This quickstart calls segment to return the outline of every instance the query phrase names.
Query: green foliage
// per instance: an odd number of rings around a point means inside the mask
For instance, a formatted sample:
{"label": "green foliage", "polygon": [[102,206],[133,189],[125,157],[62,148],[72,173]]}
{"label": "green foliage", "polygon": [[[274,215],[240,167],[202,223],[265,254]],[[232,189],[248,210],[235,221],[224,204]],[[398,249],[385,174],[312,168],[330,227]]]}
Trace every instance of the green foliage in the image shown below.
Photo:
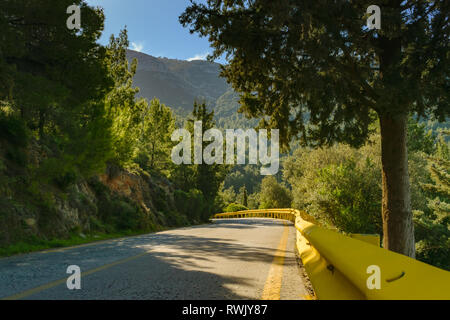
{"label": "green foliage", "polygon": [[383,15],[382,29],[369,29],[366,25],[368,1],[305,1],[301,0],[283,1],[262,0],[248,1],[233,0],[227,1],[209,0],[205,2],[191,2],[179,19],[182,25],[208,39],[214,51],[210,56],[210,60],[226,55],[229,63],[222,68],[222,74],[240,95],[241,109],[247,116],[261,119],[260,127],[279,129],[282,147],[288,148],[292,139],[298,139],[305,146],[331,146],[338,142],[357,147],[363,146],[375,131],[372,124],[378,118],[380,122],[382,140],[383,176],[383,206],[384,242],[387,248],[414,257],[412,218],[408,181],[408,170],[405,166],[407,151],[404,144],[406,132],[405,122],[409,114],[416,113],[420,116],[432,115],[442,122],[450,115],[450,58],[448,47],[448,6],[445,0],[391,1],[384,1],[379,5]]}
{"label": "green foliage", "polygon": [[[221,173],[221,165],[213,164],[215,165],[210,165],[203,163],[204,164],[194,165],[194,172],[195,185],[197,189],[201,190],[203,194],[208,201],[213,201],[217,193],[220,186],[221,180],[218,175]],[[193,125],[195,121],[202,121],[202,137],[208,129],[213,128],[215,124],[213,119],[214,115],[214,111],[208,113],[207,107],[205,103],[200,104],[194,103],[194,108],[192,113],[192,117],[188,120],[188,129],[194,138]],[[207,146],[207,142],[203,142],[202,151]]]}
{"label": "green foliage", "polygon": [[277,182],[276,178],[273,176],[266,176],[262,181],[261,186],[261,190],[259,194],[260,206],[261,209],[272,208],[291,208],[292,197],[289,189],[283,185]]}
{"label": "green foliage", "polygon": [[434,206],[439,206],[441,210],[445,210],[447,215],[447,219],[442,219],[442,216],[435,215],[434,213],[428,213],[421,211],[414,211],[415,234],[416,240],[416,249],[417,259],[440,268],[450,271],[450,236],[448,216],[450,215],[450,205],[447,203],[441,203],[438,198],[434,200],[430,200],[430,210]]}
{"label": "green foliage", "polygon": [[107,117],[111,122],[111,126],[113,153],[111,161],[120,166],[125,166],[130,164],[136,152],[138,142],[140,137],[139,126],[142,122],[141,116],[148,107],[146,101],[141,99],[136,101],[135,96],[140,90],[133,87],[133,77],[136,72],[137,60],[133,60],[130,66],[125,54],[129,44],[127,29],[122,30],[117,38],[112,35],[107,49],[107,63],[109,72],[114,82],[114,89],[109,92],[106,98],[107,112]]}
{"label": "green foliage", "polygon": [[113,200],[109,205],[108,216],[105,222],[114,226],[116,230],[137,230],[142,229],[142,225],[140,225],[142,217],[139,209],[133,205],[122,200]]}
{"label": "green foliage", "polygon": [[357,233],[378,234],[382,233],[381,218],[379,214],[381,210],[380,203],[381,190],[378,184],[371,184],[367,183],[368,177],[373,171],[374,166],[368,161],[362,168],[358,168],[356,161],[352,159],[350,159],[339,165],[332,165],[319,169],[317,173],[317,205],[318,209],[326,213],[332,224],[341,230],[351,233]]}
{"label": "green foliage", "polygon": [[438,158],[428,157],[428,170],[432,179],[433,183],[423,184],[422,187],[424,190],[434,195],[441,197],[443,201],[447,200],[450,201],[450,160],[446,160]]}
{"label": "green foliage", "polygon": [[234,212],[239,211],[248,210],[248,207],[245,206],[241,204],[235,203],[230,203],[229,205],[225,207],[224,212]]}
{"label": "green foliage", "polygon": [[247,129],[256,127],[258,123],[258,119],[247,119],[244,115],[237,112],[240,107],[239,99],[239,95],[235,92],[230,89],[217,99],[214,109],[215,111],[215,117],[218,127],[224,129]]}
{"label": "green foliage", "polygon": [[242,200],[242,205],[246,207],[248,207],[248,196],[247,191],[244,185],[240,190],[240,192]]}
{"label": "green foliage", "polygon": [[[439,135],[436,150],[436,156],[444,160],[446,160],[450,161],[450,129],[445,129],[447,130],[442,130],[440,134]],[[446,140],[445,136],[446,137],[448,138]]]}
{"label": "green foliage", "polygon": [[136,161],[145,170],[167,171],[171,163],[171,150],[173,146],[173,142],[171,140],[171,135],[175,127],[175,119],[170,108],[160,103],[158,99],[154,99],[150,102],[150,106],[142,112],[142,118],[138,128],[138,141]]}
{"label": "green foliage", "polygon": [[175,190],[174,195],[175,200],[175,204],[179,212],[183,214],[188,217],[189,221],[195,222],[199,222],[203,220],[205,214],[208,214],[208,205],[203,194],[200,190],[192,189],[187,192],[180,190]]}
{"label": "green foliage", "polygon": [[66,155],[62,159],[52,158],[45,159],[40,165],[37,171],[37,180],[41,183],[56,183],[60,188],[65,189],[69,186],[76,182],[78,177],[77,173],[74,168],[73,163],[74,159]]}
{"label": "green foliage", "polygon": [[420,151],[430,155],[434,153],[436,145],[435,146],[436,137],[431,129],[426,132],[426,124],[420,123],[411,116],[408,121],[408,152],[415,152]]}
{"label": "green foliage", "polygon": [[[429,182],[420,184],[424,192],[427,196],[427,207],[419,211],[414,211],[414,220],[416,228],[416,241],[417,258],[420,260],[450,271],[450,161],[445,158],[446,152],[442,153],[442,149],[438,148],[435,155],[427,157],[427,168],[431,181]],[[441,139],[438,142],[445,145],[445,140]]]}
{"label": "green foliage", "polygon": [[248,205],[249,209],[258,209],[260,205],[259,194],[257,193],[252,193],[254,194],[250,194],[248,198]]}
{"label": "green foliage", "polygon": [[189,165],[172,165],[169,175],[170,180],[179,188],[187,192],[195,185],[195,173],[193,165]]}
{"label": "green foliage", "polygon": [[[217,203],[217,197],[219,190],[228,170],[227,166],[216,164],[209,165],[205,163],[200,164],[194,164],[190,165],[182,164],[178,166],[173,166],[170,175],[171,180],[173,181],[187,193],[192,189],[200,190],[205,200],[206,204],[205,208],[202,212],[201,220],[206,221],[212,215],[213,211],[221,211],[222,204]],[[195,103],[192,114],[186,123],[186,128],[191,134],[191,139],[194,138],[194,124],[197,120],[202,122],[202,135],[209,129],[214,128],[214,112],[209,112],[205,103]],[[208,144],[208,142],[203,141],[203,150]],[[192,139],[191,146],[195,145]],[[193,155],[191,154],[192,160]]]}
{"label": "green foliage", "polygon": [[97,201],[96,205],[97,209],[98,217],[95,217],[93,226],[100,228],[96,231],[111,233],[129,231],[139,231],[152,230],[153,226],[149,218],[137,204],[130,199],[113,194],[109,190],[105,185],[96,179],[91,179],[89,183],[95,193]]}
{"label": "green foliage", "polygon": [[233,187],[228,187],[230,188],[225,189],[222,183],[222,187],[219,193],[225,204],[226,203],[231,203],[236,202],[237,198],[237,195]]}
{"label": "green foliage", "polygon": [[409,152],[409,170],[411,190],[411,206],[413,210],[426,210],[428,205],[427,194],[423,190],[421,186],[423,184],[431,183],[432,181],[429,172],[427,168],[428,165],[427,156],[425,153],[419,151],[417,152]]}
{"label": "green foliage", "polygon": [[[116,37],[112,36],[106,48],[98,43],[103,27],[104,17],[102,9],[90,7],[82,0],[70,1],[66,0],[46,2],[31,0],[6,1],[0,2],[0,26],[2,30],[0,49],[0,204],[0,244],[24,241],[23,250],[27,247],[29,233],[37,237],[29,240],[36,243],[44,239],[68,237],[70,232],[91,231],[118,233],[156,230],[158,223],[165,226],[185,225],[189,222],[205,220],[214,209],[213,200],[220,175],[214,170],[192,168],[192,176],[185,185],[188,197],[186,201],[194,205],[188,216],[181,213],[187,206],[175,208],[171,193],[172,187],[166,179],[163,183],[169,188],[163,187],[154,181],[162,181],[171,168],[170,153],[171,145],[170,136],[174,128],[175,119],[170,109],[155,99],[149,103],[142,99],[135,99],[139,89],[133,86],[133,79],[136,73],[137,61],[128,62],[126,54],[129,43],[126,29]],[[135,172],[144,183],[144,205],[131,195],[125,197],[113,192],[94,177],[100,174],[106,170]],[[66,26],[66,8],[74,3],[81,6],[82,29],[70,31]],[[69,231],[64,210],[78,210],[79,225]],[[33,217],[37,222],[31,227],[24,224],[24,217]],[[192,189],[201,185],[206,181],[211,183],[201,191]],[[94,197],[88,190],[94,190]]]}
{"label": "green foliage", "polygon": [[22,167],[25,167],[28,161],[28,157],[25,149],[29,142],[29,132],[24,121],[18,117],[11,114],[5,112],[0,109],[0,143],[5,151],[5,156],[10,160]]}
{"label": "green foliage", "polygon": [[[82,32],[70,31],[66,26],[66,8],[74,2],[65,0],[52,3],[43,3],[39,1],[23,1],[3,1],[0,5],[0,22],[5,32],[0,45],[0,69],[10,70],[6,77],[0,76],[0,97],[2,109],[0,113],[1,135],[8,141],[7,148],[8,158],[16,165],[22,166],[24,170],[20,174],[23,181],[30,175],[39,189],[48,189],[48,183],[64,189],[76,182],[80,176],[88,177],[104,169],[106,159],[110,156],[111,140],[109,132],[110,122],[105,119],[105,108],[104,97],[113,85],[106,61],[106,49],[97,43],[102,30],[104,17],[102,11],[88,6],[84,1],[78,0],[74,3],[81,7],[82,15]],[[32,163],[28,166],[27,154],[33,154]]]}
{"label": "green foliage", "polygon": [[[65,0],[55,2],[29,1],[24,0],[14,1],[7,0],[0,3],[0,24],[4,32],[0,47],[0,69],[9,71],[7,75],[0,77],[0,100],[8,101],[14,112],[18,114],[31,130],[41,138],[48,134],[64,138],[69,131],[77,129],[78,117],[82,118],[85,104],[92,100],[100,99],[108,91],[111,84],[104,61],[105,49],[97,43],[103,27],[104,16],[101,10],[90,7],[82,0],[71,1]],[[82,22],[83,32],[79,33],[66,27],[66,8],[73,3],[80,5],[83,17]]]}
{"label": "green foliage", "polygon": [[28,162],[28,158],[26,152],[23,148],[18,148],[15,146],[8,144],[6,148],[6,156],[8,159],[12,161],[16,164],[22,167],[25,167]]}
{"label": "green foliage", "polygon": [[348,233],[382,233],[381,220],[381,184],[379,154],[379,140],[375,138],[373,143],[367,145],[360,149],[356,149],[343,145],[338,145],[328,148],[312,150],[299,148],[285,161],[283,176],[292,185],[293,203],[294,207],[303,209],[324,223]]}
{"label": "green foliage", "polygon": [[258,188],[261,183],[263,177],[260,173],[260,166],[247,164],[248,165],[236,165],[231,168],[225,179],[225,187],[227,188],[232,187],[236,193],[244,186],[246,187],[247,191],[251,194],[258,191]]}
{"label": "green foliage", "polygon": [[[379,137],[374,136],[371,143],[359,149],[355,149],[344,145],[337,145],[329,148],[313,150],[301,148],[294,151],[293,155],[289,157],[284,164],[283,178],[292,185],[293,203],[294,207],[303,209],[323,222],[344,232],[351,233],[375,233],[382,234],[382,226],[380,214],[381,208],[381,184],[379,155],[380,151]],[[412,204],[414,211],[414,217],[417,259],[444,269],[449,269],[449,229],[450,205],[448,161],[441,159],[437,155],[427,156],[421,149],[410,153],[409,162],[411,184]],[[439,149],[433,146],[433,150]]]}
{"label": "green foliage", "polygon": [[29,134],[25,124],[23,120],[16,116],[6,114],[0,110],[0,139],[4,140],[13,145],[17,147],[22,148],[27,146],[29,141]]}
{"label": "green foliage", "polygon": [[[261,125],[279,129],[283,144],[288,145],[291,137],[302,136],[303,142],[312,145],[344,142],[357,146],[362,146],[371,133],[370,126],[374,119],[374,111],[380,115],[406,114],[410,111],[416,111],[422,115],[427,111],[433,112],[442,121],[449,112],[448,78],[449,63],[447,35],[450,27],[446,22],[447,8],[444,1],[417,1],[412,4],[386,1],[380,4],[382,12],[391,12],[383,17],[383,29],[370,31],[366,26],[364,14],[370,4],[365,1],[348,2],[328,1],[323,2],[258,0],[254,1],[225,1],[210,0],[205,3],[193,2],[179,18],[181,24],[190,30],[208,38],[214,50],[210,57],[217,58],[226,54],[230,61],[221,72],[241,95],[242,111],[251,117],[263,118]],[[423,14],[432,10],[433,14],[423,20]]]}

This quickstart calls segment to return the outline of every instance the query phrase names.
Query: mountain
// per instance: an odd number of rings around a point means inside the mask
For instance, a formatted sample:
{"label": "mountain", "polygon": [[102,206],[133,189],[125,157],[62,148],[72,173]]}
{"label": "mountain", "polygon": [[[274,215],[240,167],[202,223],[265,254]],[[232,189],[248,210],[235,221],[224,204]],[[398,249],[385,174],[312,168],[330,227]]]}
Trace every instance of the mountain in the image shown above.
{"label": "mountain", "polygon": [[237,112],[239,108],[239,97],[224,78],[220,77],[220,64],[201,60],[189,61],[164,58],[158,58],[132,50],[127,50],[127,59],[131,62],[135,57],[138,62],[137,70],[134,79],[134,86],[141,88],[138,96],[150,100],[156,97],[163,103],[172,108],[177,116],[181,118],[186,118],[192,110],[194,101],[206,102],[210,110],[214,110],[217,126],[221,128],[248,128],[256,126],[258,120],[249,120]]}
{"label": "mountain", "polygon": [[203,61],[187,61],[163,58],[158,58],[139,52],[128,50],[127,57],[131,62],[135,57],[138,61],[137,71],[134,80],[135,85],[140,88],[139,96],[150,100],[155,97],[159,98],[161,102],[169,106],[175,110],[177,114],[185,115],[189,113],[192,109],[193,104],[196,99],[200,101],[205,100],[211,107],[215,106],[217,100],[224,94],[231,89],[225,80],[219,76],[220,68],[220,64]]}

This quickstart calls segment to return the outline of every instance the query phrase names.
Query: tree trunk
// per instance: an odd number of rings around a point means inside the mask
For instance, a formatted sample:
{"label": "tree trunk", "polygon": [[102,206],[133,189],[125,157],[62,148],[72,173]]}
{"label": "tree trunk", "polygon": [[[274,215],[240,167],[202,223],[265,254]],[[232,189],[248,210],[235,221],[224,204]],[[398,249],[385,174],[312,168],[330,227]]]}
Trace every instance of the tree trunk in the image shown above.
{"label": "tree trunk", "polygon": [[410,187],[408,168],[407,133],[407,114],[394,115],[387,115],[380,116],[382,151],[382,184],[383,192],[382,207],[383,229],[383,244],[386,249],[400,253],[415,258],[415,252],[414,229],[412,218]]}

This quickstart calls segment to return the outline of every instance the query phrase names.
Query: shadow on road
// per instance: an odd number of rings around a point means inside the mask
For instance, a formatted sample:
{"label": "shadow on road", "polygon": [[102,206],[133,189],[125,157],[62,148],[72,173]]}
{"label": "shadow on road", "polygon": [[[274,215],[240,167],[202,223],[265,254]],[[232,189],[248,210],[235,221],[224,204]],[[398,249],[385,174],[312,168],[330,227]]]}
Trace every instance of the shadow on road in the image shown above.
{"label": "shadow on road", "polygon": [[[283,221],[268,219],[237,219],[232,221],[219,220],[212,224],[108,241],[90,246],[69,248],[65,250],[43,253],[34,253],[0,260],[0,298],[5,297],[61,279],[67,278],[66,270],[68,265],[78,265],[84,272],[147,252],[147,254],[125,263],[119,264],[84,277],[82,290],[70,291],[62,284],[26,297],[32,299],[252,299],[256,297],[246,294],[238,294],[228,287],[233,286],[250,287],[249,278],[232,275],[221,275],[213,270],[217,265],[217,261],[225,261],[235,263],[237,267],[245,266],[245,262],[255,262],[259,264],[271,264],[274,258],[274,251],[255,242],[245,243],[235,239],[219,238],[201,235],[217,228],[221,235],[240,230],[283,225]],[[296,264],[295,259],[285,259],[285,264]]]}

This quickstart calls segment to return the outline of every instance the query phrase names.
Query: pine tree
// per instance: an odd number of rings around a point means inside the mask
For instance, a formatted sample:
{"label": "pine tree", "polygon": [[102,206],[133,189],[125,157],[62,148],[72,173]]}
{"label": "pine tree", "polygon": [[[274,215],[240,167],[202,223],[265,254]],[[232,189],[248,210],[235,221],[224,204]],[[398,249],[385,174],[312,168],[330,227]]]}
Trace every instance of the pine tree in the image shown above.
{"label": "pine tree", "polygon": [[439,154],[437,151],[435,157],[429,157],[427,167],[431,177],[432,183],[422,184],[422,188],[428,196],[428,212],[418,211],[414,212],[414,221],[416,225],[418,237],[417,250],[419,259],[431,264],[445,269],[450,270],[450,159],[439,158]]}
{"label": "pine tree", "polygon": [[158,99],[153,99],[148,107],[143,110],[138,130],[139,130],[139,139],[137,155],[138,161],[144,169],[148,169],[160,171],[168,169],[169,165],[172,144],[171,135],[174,130],[175,124],[175,119],[171,109],[163,104],[162,105]]}
{"label": "pine tree", "polygon": [[106,95],[106,102],[108,113],[107,117],[112,123],[111,128],[113,143],[113,155],[109,161],[119,166],[125,166],[130,164],[136,152],[139,135],[138,127],[141,120],[140,118],[143,111],[148,107],[147,102],[143,99],[136,99],[135,95],[139,92],[139,88],[133,87],[133,78],[136,72],[137,62],[135,58],[130,65],[127,59],[126,51],[129,46],[128,34],[126,29],[120,31],[118,38],[111,34],[109,45],[107,47],[107,60],[108,69],[114,83],[114,88]]}
{"label": "pine tree", "polygon": [[440,135],[439,133],[438,140],[436,150],[436,156],[442,159],[450,161],[450,140],[448,143],[445,137],[450,137],[450,129],[447,130],[441,130]]}
{"label": "pine tree", "polygon": [[437,137],[430,128],[427,132],[425,123],[421,123],[413,117],[408,118],[408,130],[407,135],[408,149],[409,153],[417,151],[421,151],[428,155],[430,155],[434,153],[436,146],[435,142]]}
{"label": "pine tree", "polygon": [[429,207],[434,213],[438,222],[446,221],[450,222],[450,160],[447,153],[445,151],[448,146],[445,142],[444,135],[449,135],[450,133],[448,130],[444,130],[441,134],[439,143],[441,146],[437,148],[436,154],[432,157],[428,157],[428,164],[427,168],[430,174],[431,179],[433,183],[423,184],[422,187],[424,191],[431,195],[435,199],[429,201]]}
{"label": "pine tree", "polygon": [[[58,134],[62,136],[79,128],[79,119],[92,116],[86,104],[93,100],[100,101],[112,84],[108,76],[105,61],[105,49],[97,42],[103,28],[104,15],[100,9],[90,7],[82,0],[41,1],[35,0],[5,0],[0,2],[0,26],[2,30],[0,42],[0,100],[9,100],[16,111],[31,130],[36,131],[41,139],[49,132],[53,135]],[[83,16],[81,30],[68,30],[66,23],[66,8],[73,4],[79,5]]]}
{"label": "pine tree", "polygon": [[448,22],[449,2],[444,0],[424,1],[381,0],[377,3],[381,9],[381,30],[367,28],[367,8],[374,2],[364,0],[356,1],[305,1],[301,0],[283,1],[261,0],[249,1],[233,0],[227,1],[209,0],[204,3],[193,2],[180,17],[180,23],[203,36],[207,37],[214,48],[211,59],[226,55],[230,63],[223,68],[222,74],[241,95],[241,111],[252,117],[262,118],[261,126],[279,128],[283,143],[286,147],[293,138],[298,138],[305,144],[316,146],[343,142],[360,147],[369,137],[372,123],[378,118],[381,127],[383,196],[382,207],[384,248],[414,257],[414,235],[412,219],[406,138],[408,116],[412,111],[424,116],[428,111],[442,121],[450,114],[449,37],[450,26]]}
{"label": "pine tree", "polygon": [[[103,28],[104,16],[101,9],[90,7],[82,0],[41,1],[35,0],[5,0],[0,2],[0,27],[2,31],[0,37],[0,101],[5,100],[10,115],[24,123],[35,138],[49,150],[41,161],[38,168],[31,167],[40,183],[57,182],[59,186],[64,187],[75,181],[79,174],[89,176],[102,169],[111,149],[110,124],[105,118],[104,97],[113,85],[106,63],[106,50],[97,42]],[[81,30],[68,30],[66,23],[66,8],[73,4],[80,6],[82,15]]]}

